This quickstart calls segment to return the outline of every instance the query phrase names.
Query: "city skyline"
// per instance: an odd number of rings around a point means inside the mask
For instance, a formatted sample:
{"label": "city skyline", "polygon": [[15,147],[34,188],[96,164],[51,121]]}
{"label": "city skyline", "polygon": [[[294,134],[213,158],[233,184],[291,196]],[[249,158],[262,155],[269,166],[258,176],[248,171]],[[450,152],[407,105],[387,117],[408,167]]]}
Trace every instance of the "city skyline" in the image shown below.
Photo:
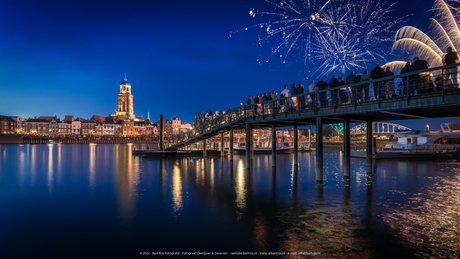
{"label": "city skyline", "polygon": [[[280,92],[283,86],[299,81],[308,86],[308,75],[299,72],[301,68],[277,64],[259,65],[257,59],[268,54],[271,50],[257,45],[257,33],[241,32],[229,36],[229,32],[254,25],[248,10],[264,5],[264,1],[245,1],[219,2],[202,0],[191,3],[187,1],[162,2],[136,1],[128,3],[123,1],[71,2],[49,1],[45,3],[29,1],[7,1],[2,11],[3,33],[6,40],[0,45],[4,60],[0,74],[4,81],[0,89],[4,93],[0,99],[0,114],[25,117],[57,115],[63,117],[70,114],[79,117],[88,118],[95,114],[105,116],[117,110],[116,95],[125,74],[132,87],[134,99],[134,115],[146,117],[149,109],[152,122],[162,113],[167,118],[178,117],[192,123],[196,112],[234,107],[245,102],[247,96],[273,90]],[[412,12],[405,25],[424,26],[425,17],[433,2],[427,0],[421,2]],[[400,0],[395,7],[397,16],[405,16],[408,4]],[[410,121],[411,127],[421,128],[428,122]],[[458,118],[441,120],[445,122],[458,122]],[[437,120],[430,120],[429,124],[436,126],[440,124]],[[392,48],[389,42],[388,51]]]}

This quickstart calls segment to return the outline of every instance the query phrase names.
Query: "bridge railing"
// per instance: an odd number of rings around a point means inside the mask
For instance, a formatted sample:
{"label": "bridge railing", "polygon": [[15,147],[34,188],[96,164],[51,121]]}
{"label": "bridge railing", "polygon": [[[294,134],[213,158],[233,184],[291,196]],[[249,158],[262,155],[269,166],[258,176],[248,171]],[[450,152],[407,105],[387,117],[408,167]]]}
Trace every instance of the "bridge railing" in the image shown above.
{"label": "bridge railing", "polygon": [[[396,99],[400,100],[402,99],[407,100],[408,106],[411,99],[417,98],[428,95],[439,95],[444,96],[450,92],[459,91],[458,86],[458,82],[452,82],[457,80],[458,72],[452,72],[451,69],[457,69],[460,63],[451,65],[416,71],[399,75],[388,77],[346,85],[344,80],[342,85],[327,89],[318,90],[315,92],[280,98],[273,100],[245,106],[248,115],[251,117],[311,109],[316,111],[323,108],[353,106],[380,103],[386,100]],[[447,77],[451,75],[456,80],[451,80]]]}
{"label": "bridge railing", "polygon": [[214,117],[208,120],[204,119],[199,121],[197,126],[186,132],[182,132],[173,136],[171,140],[165,143],[166,148],[180,143],[207,133],[239,120],[246,116],[246,111],[243,106],[239,106],[241,107],[236,107],[222,115]]}
{"label": "bridge railing", "polygon": [[[406,100],[409,106],[411,98],[412,99],[430,95],[439,96],[444,96],[450,92],[459,91],[458,86],[458,82],[451,82],[448,77],[451,76],[453,81],[457,81],[458,72],[454,72],[453,69],[458,69],[459,64],[450,65],[412,72],[374,80],[360,82],[348,85],[345,84],[328,89],[324,89],[311,93],[306,93],[294,96],[280,98],[260,103],[237,107],[223,115],[218,116],[208,120],[204,120],[197,126],[189,131],[177,134],[166,144],[166,148],[188,140],[209,132],[226,124],[242,119],[253,117],[271,115],[306,110],[313,110],[316,114],[318,110],[334,108],[334,112],[340,107],[358,106],[375,104],[390,100]],[[395,85],[400,82],[400,87]],[[373,90],[371,93],[371,84]]]}

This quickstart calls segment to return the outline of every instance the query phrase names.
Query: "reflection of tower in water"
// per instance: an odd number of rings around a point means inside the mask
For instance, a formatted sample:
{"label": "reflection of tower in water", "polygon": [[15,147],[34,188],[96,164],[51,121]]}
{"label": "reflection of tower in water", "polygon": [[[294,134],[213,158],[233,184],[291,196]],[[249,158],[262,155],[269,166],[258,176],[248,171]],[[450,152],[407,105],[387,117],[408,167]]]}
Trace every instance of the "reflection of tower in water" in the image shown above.
{"label": "reflection of tower in water", "polygon": [[129,221],[135,214],[137,187],[139,180],[139,171],[134,171],[133,158],[131,154],[131,149],[133,147],[129,144],[127,145],[117,145],[116,151],[118,156],[117,160],[116,173],[118,204],[119,211],[122,218]]}
{"label": "reflection of tower in water", "polygon": [[180,172],[179,163],[177,160],[174,165],[173,172],[172,187],[173,207],[173,212],[177,215],[179,214],[183,207],[182,186],[182,178]]}

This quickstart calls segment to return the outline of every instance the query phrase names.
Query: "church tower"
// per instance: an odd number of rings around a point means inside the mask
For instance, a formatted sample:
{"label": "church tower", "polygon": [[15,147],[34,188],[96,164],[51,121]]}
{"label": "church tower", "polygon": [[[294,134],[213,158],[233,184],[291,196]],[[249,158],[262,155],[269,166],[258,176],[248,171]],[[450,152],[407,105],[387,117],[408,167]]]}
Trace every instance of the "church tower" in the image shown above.
{"label": "church tower", "polygon": [[118,116],[118,120],[134,120],[135,116],[133,112],[133,96],[131,93],[131,86],[127,81],[126,75],[125,73],[124,83],[123,81],[120,85],[120,93],[118,93],[118,110],[117,114]]}

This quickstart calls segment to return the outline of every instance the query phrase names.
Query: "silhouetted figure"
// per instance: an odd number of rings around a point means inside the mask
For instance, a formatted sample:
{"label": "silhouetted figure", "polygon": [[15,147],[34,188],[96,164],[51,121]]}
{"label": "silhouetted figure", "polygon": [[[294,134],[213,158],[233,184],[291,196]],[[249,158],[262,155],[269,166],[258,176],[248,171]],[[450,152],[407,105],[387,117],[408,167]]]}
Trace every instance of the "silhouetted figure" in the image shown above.
{"label": "silhouetted figure", "polygon": [[[388,79],[390,80],[385,80],[385,95],[386,99],[392,98],[394,96],[395,92],[394,79]],[[394,76],[394,74],[391,70],[391,67],[386,67],[385,72],[385,77],[390,77]]]}
{"label": "silhouetted figure", "polygon": [[337,84],[337,88],[339,88],[339,94],[341,102],[341,104],[347,104],[348,102],[349,97],[345,86],[345,81],[344,81],[342,76],[339,77],[339,82]]}
{"label": "silhouetted figure", "polygon": [[[377,80],[382,78],[385,76],[385,72],[380,66],[380,64],[376,64],[376,65],[371,71],[370,76],[372,80]],[[378,81],[380,82],[373,83],[374,91],[374,97],[377,99],[379,99],[383,92],[383,81]]]}
{"label": "silhouetted figure", "polygon": [[[319,93],[319,97],[320,107],[324,107],[327,106],[327,92],[325,91],[326,92],[321,92]],[[329,89],[329,85],[321,78],[319,82],[316,85],[317,91],[325,90]]]}
{"label": "silhouetted figure", "polygon": [[[354,74],[354,70],[351,70],[350,73],[350,75],[346,77],[346,85],[351,85],[357,83],[357,78]],[[354,89],[351,87],[349,87],[350,97],[351,95],[352,102],[354,102],[354,99],[355,89]]]}
{"label": "silhouetted figure", "polygon": [[337,79],[337,75],[333,75],[333,77],[329,82],[329,87],[331,90],[331,103],[332,105],[336,105],[339,104],[339,92],[337,88],[338,81]]}
{"label": "silhouetted figure", "polygon": [[[418,79],[416,84],[417,94],[423,94],[429,92],[430,76],[430,72],[422,72],[417,75]],[[414,61],[412,64],[412,68],[414,72],[417,71],[424,70],[429,68],[429,66],[428,62],[424,60],[420,60],[419,57],[414,57]]]}
{"label": "silhouetted figure", "polygon": [[[370,83],[365,83],[362,85],[364,92],[364,98],[366,102],[369,101],[370,101],[370,97],[369,93]],[[363,82],[370,81],[370,77],[368,75],[368,71],[366,70],[367,71],[363,71],[363,76],[362,74],[361,79],[360,81]]]}
{"label": "silhouetted figure", "polygon": [[306,105],[305,99],[305,95],[302,94],[305,94],[305,87],[300,83],[298,83],[297,91],[297,95],[301,95],[302,96],[298,96],[299,107],[300,109],[304,109]]}
{"label": "silhouetted figure", "polygon": [[[411,95],[414,94],[415,88],[414,76],[404,76],[402,77],[401,78],[404,86],[404,90],[402,94],[402,95],[411,94]],[[401,75],[412,72],[412,68],[411,63],[409,60],[404,67],[402,69],[400,75]]]}
{"label": "silhouetted figure", "polygon": [[[443,65],[449,65],[456,64],[456,62],[459,58],[459,57],[458,53],[453,51],[452,47],[448,47],[447,49],[447,53],[443,57]],[[444,80],[446,83],[449,78],[451,78],[453,82],[454,88],[458,87],[457,81],[458,71],[457,67],[451,67],[453,68],[448,68],[443,70],[444,78]]]}

